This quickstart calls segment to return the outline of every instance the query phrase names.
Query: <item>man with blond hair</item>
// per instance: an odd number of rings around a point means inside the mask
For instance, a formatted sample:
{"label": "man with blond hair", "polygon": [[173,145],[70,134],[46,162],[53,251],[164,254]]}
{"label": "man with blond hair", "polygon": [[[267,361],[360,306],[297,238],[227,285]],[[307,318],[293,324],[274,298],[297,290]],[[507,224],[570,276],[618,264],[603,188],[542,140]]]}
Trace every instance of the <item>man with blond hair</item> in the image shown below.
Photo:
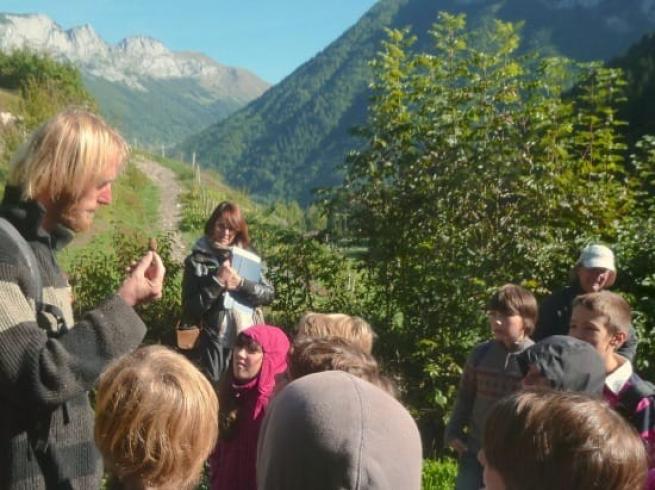
{"label": "man with blond hair", "polygon": [[0,216],[6,220],[0,228],[0,489],[91,489],[99,487],[102,467],[93,439],[93,414],[87,394],[109,361],[137,347],[145,335],[145,326],[133,309],[135,305],[161,297],[165,270],[160,258],[155,252],[150,252],[131,268],[118,291],[75,322],[71,302],[70,285],[58,266],[55,253],[69,242],[75,233],[89,229],[98,208],[111,203],[113,183],[127,158],[128,148],[122,137],[98,116],[82,110],[69,110],[58,114],[38,129],[13,160],[0,210]]}

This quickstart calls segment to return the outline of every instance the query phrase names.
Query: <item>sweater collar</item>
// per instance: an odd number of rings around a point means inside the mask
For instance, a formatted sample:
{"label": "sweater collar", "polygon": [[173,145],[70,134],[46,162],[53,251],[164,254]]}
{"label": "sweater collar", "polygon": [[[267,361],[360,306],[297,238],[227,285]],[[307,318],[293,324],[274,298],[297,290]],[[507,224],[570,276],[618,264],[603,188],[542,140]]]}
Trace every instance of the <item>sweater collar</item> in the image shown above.
{"label": "sweater collar", "polygon": [[57,225],[52,232],[48,232],[42,227],[45,217],[46,211],[43,205],[33,200],[22,200],[20,188],[13,186],[6,186],[4,195],[0,209],[0,214],[10,221],[27,241],[39,241],[44,243],[54,250],[59,250],[66,246],[74,237],[73,231],[61,224]]}
{"label": "sweater collar", "polygon": [[633,369],[630,361],[616,354],[617,357],[622,364],[605,378],[605,385],[613,394],[618,395],[633,374]]}

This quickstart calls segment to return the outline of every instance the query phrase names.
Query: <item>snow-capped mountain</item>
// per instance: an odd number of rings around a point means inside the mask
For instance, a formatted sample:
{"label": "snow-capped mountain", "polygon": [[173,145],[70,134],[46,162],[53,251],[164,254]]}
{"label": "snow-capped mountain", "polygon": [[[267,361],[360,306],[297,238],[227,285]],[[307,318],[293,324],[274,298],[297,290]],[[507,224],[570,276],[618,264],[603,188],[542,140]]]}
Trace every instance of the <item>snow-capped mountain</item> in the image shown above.
{"label": "snow-capped mountain", "polygon": [[[80,69],[89,89],[108,117],[118,119],[117,124],[132,136],[139,137],[150,143],[173,143],[167,139],[174,136],[164,132],[159,139],[156,130],[150,136],[137,129],[144,126],[139,123],[140,113],[146,108],[138,103],[121,104],[120,114],[116,113],[114,100],[117,92],[126,97],[165,101],[164,93],[151,93],[156,91],[165,93],[168,86],[177,93],[170,97],[185,98],[184,88],[187,87],[188,101],[187,108],[192,110],[195,103],[201,106],[199,116],[183,117],[187,121],[193,121],[194,130],[201,129],[202,125],[214,122],[262,94],[270,86],[248,70],[221,65],[203,54],[190,52],[173,52],[158,40],[144,36],[127,37],[115,45],[106,43],[89,24],[65,30],[46,15],[38,14],[0,14],[0,50],[7,52],[18,49],[27,49],[48,54],[56,59],[71,62]],[[168,127],[169,121],[164,121],[157,123]],[[129,107],[139,108],[133,115]],[[186,121],[181,127],[189,127]],[[174,109],[169,116],[175,117]],[[215,106],[215,111],[206,109]]]}

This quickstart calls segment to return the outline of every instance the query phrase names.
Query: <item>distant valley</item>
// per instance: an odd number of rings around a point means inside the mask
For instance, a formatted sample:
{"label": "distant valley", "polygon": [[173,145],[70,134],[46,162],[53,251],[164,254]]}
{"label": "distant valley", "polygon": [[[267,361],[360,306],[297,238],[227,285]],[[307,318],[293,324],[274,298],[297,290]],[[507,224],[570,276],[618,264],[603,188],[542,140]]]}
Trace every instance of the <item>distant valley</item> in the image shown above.
{"label": "distant valley", "polygon": [[0,14],[0,50],[7,51],[24,48],[51,55],[56,59],[70,62],[79,68],[89,90],[96,99],[105,117],[120,128],[134,144],[152,147],[171,146],[188,136],[225,117],[266,91],[269,85],[249,71],[222,65],[199,53],[170,51],[164,44],[152,38],[140,36],[126,38],[115,45],[108,45],[88,24],[65,30],[45,15],[33,14]]}

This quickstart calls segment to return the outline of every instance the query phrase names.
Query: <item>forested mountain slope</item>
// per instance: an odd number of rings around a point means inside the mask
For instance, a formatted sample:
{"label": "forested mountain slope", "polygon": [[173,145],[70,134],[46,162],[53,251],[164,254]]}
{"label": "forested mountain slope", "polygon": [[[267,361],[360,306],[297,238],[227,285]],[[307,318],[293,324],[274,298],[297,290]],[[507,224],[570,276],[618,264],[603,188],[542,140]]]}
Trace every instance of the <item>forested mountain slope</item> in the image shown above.
{"label": "forested mountain slope", "polygon": [[625,55],[612,61],[609,65],[622,68],[624,71],[627,83],[626,90],[627,99],[625,105],[621,107],[620,115],[622,119],[629,121],[629,125],[626,129],[628,140],[634,141],[644,134],[655,134],[655,33],[643,37],[639,42],[629,49]]}
{"label": "forested mountain slope", "polygon": [[200,164],[218,169],[232,184],[249,189],[255,194],[267,198],[298,199],[305,204],[312,199],[311,188],[339,183],[341,177],[335,169],[343,160],[348,150],[357,146],[358,141],[349,134],[349,129],[364,122],[368,97],[367,84],[370,77],[369,61],[380,46],[385,27],[411,26],[419,38],[417,48],[427,41],[427,31],[436,20],[438,10],[468,13],[472,27],[494,16],[511,21],[525,20],[524,35],[526,46],[556,51],[579,60],[608,59],[619,54],[645,33],[655,29],[655,6],[649,0],[598,0],[594,2],[567,0],[509,0],[502,2],[486,0],[382,0],[332,44],[258,99],[228,118],[189,138],[180,147],[187,155],[196,150]]}

